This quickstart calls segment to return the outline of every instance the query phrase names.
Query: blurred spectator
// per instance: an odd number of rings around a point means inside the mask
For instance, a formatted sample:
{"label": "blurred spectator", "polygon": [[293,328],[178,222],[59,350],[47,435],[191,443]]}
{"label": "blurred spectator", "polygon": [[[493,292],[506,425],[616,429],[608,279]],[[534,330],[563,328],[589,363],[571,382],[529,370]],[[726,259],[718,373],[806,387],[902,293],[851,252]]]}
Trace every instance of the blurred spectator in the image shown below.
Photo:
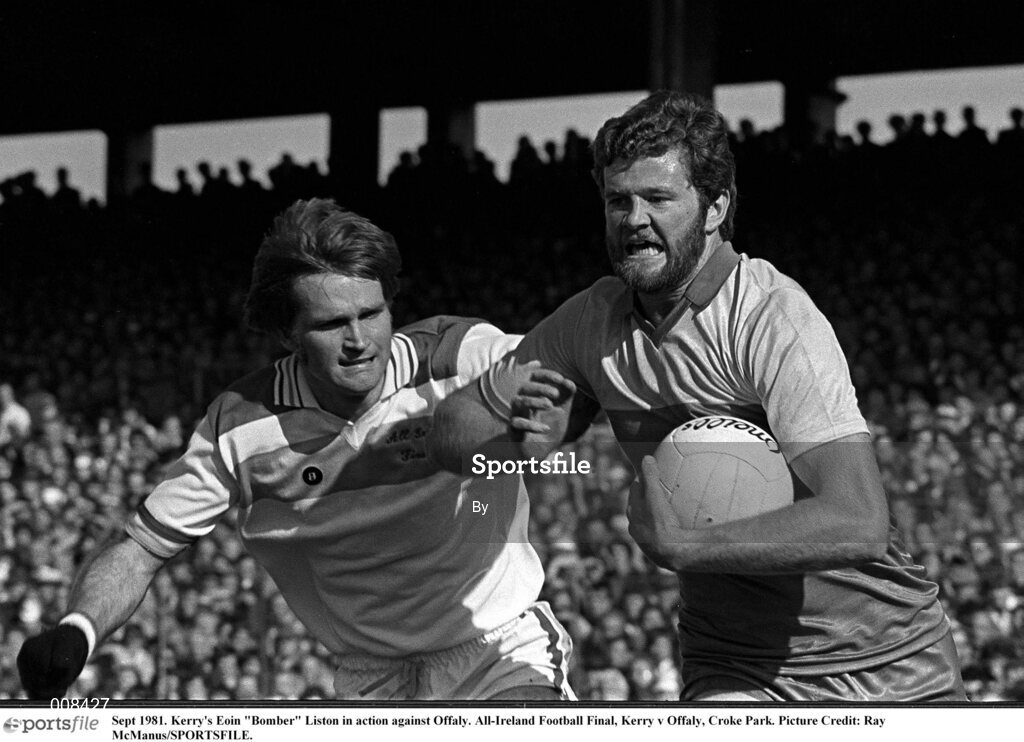
{"label": "blurred spectator", "polygon": [[27,409],[16,401],[12,386],[7,383],[0,383],[0,448],[9,444],[18,445],[28,438],[32,428],[32,421],[31,416]]}
{"label": "blurred spectator", "polygon": [[57,187],[51,198],[51,200],[57,210],[66,214],[72,214],[81,208],[82,203],[80,191],[69,184],[69,172],[67,168],[62,166],[57,169],[55,175],[56,175]]}

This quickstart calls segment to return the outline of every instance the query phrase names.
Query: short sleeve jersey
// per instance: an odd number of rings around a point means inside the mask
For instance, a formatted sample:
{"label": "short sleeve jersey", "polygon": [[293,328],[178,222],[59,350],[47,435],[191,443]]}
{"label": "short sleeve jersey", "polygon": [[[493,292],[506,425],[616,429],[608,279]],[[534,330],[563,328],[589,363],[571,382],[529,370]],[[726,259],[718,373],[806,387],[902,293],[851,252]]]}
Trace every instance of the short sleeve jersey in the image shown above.
{"label": "short sleeve jersey", "polygon": [[211,530],[228,507],[238,507],[238,532],[247,550],[266,568],[295,614],[318,640],[334,653],[396,657],[451,647],[496,628],[524,611],[537,598],[544,575],[527,535],[528,500],[520,477],[466,478],[443,471],[426,459],[424,443],[436,405],[513,348],[519,339],[480,321],[438,316],[394,333],[384,392],[377,403],[356,421],[346,421],[320,409],[294,354],[239,381],[214,400],[191,439],[186,452],[127,523],[127,533],[153,554],[169,558]]}
{"label": "short sleeve jersey", "polygon": [[[770,430],[789,461],[821,443],[869,431],[859,409],[844,356],[832,328],[801,287],[765,261],[737,254],[728,242],[717,248],[688,287],[683,299],[657,328],[635,311],[633,292],[617,279],[608,276],[572,298],[528,333],[515,351],[480,378],[481,396],[500,415],[507,415],[515,376],[510,365],[536,360],[571,379],[606,412],[619,443],[635,468],[673,428],[696,417],[726,413]],[[862,567],[780,576],[681,573],[680,635],[683,657],[713,657],[762,662],[786,674],[844,672],[909,654],[939,639],[948,624],[936,597],[937,589],[893,539],[885,559]]]}

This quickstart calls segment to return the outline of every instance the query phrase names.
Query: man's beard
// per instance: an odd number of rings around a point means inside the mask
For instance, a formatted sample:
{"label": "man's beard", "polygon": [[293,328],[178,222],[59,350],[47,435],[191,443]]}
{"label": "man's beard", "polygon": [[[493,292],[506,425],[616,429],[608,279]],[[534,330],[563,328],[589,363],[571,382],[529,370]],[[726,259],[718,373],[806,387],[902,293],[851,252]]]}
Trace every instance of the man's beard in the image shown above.
{"label": "man's beard", "polygon": [[[651,294],[676,289],[690,278],[706,248],[703,219],[694,218],[692,224],[674,245],[674,250],[664,245],[665,265],[658,271],[653,273],[643,269],[639,261],[633,261],[623,257],[618,260],[612,259],[613,273],[628,286],[637,292]],[[610,252],[619,250],[609,246]]]}

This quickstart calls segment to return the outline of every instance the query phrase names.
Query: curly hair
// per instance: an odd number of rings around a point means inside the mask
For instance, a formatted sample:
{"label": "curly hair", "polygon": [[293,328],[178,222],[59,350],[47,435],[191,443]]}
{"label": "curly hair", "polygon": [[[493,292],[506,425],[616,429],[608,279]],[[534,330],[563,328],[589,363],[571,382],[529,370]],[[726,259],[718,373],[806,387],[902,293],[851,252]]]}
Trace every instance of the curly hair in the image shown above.
{"label": "curly hair", "polygon": [[607,120],[595,137],[593,148],[594,167],[592,174],[599,187],[603,187],[604,168],[617,160],[631,162],[640,158],[660,156],[677,148],[704,210],[724,192],[731,197],[726,216],[719,229],[722,239],[731,239],[734,231],[733,225],[737,202],[737,191],[735,183],[735,160],[729,145],[728,127],[724,118],[706,99],[696,95],[664,90],[654,93],[630,108],[621,116]]}
{"label": "curly hair", "polygon": [[313,274],[331,273],[380,281],[385,300],[389,302],[398,292],[401,260],[394,238],[369,220],[339,206],[332,199],[313,199],[306,201],[300,200],[278,215],[255,256],[251,285],[245,304],[246,322],[255,330],[286,335],[292,326],[297,310],[293,290],[294,279]]}

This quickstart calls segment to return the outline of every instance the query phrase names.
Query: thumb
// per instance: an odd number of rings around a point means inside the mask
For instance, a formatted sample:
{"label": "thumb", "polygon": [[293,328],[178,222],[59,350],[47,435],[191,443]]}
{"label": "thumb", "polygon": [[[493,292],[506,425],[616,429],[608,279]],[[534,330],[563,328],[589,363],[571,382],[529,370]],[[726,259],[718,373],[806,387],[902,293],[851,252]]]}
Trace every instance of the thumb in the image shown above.
{"label": "thumb", "polygon": [[644,480],[658,479],[659,473],[657,463],[655,459],[652,455],[645,455],[641,462],[641,473]]}

